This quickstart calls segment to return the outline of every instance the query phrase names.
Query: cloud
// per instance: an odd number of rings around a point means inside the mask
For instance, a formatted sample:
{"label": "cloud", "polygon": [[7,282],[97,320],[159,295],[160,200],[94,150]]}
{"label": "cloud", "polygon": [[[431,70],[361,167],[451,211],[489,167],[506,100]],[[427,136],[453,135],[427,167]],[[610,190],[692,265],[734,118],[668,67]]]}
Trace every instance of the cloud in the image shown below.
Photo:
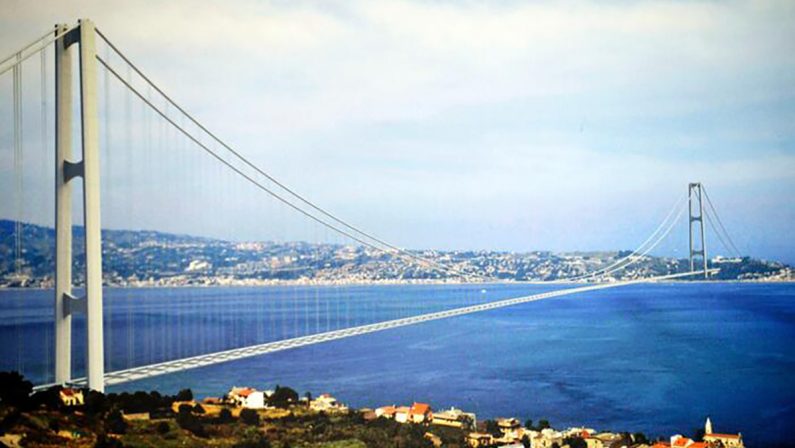
{"label": "cloud", "polygon": [[[563,245],[572,240],[590,248],[630,239],[619,230],[554,238],[545,226],[575,232],[572,220],[587,219],[604,225],[636,218],[632,206],[641,196],[649,203],[637,206],[649,215],[668,206],[673,192],[695,178],[727,191],[762,191],[760,185],[778,184],[783,198],[793,186],[795,51],[795,4],[789,1],[605,2],[416,2],[412,1],[286,2],[180,0],[164,3],[145,1],[28,2],[0,0],[0,55],[57,22],[86,15],[176,99],[249,156],[304,193],[380,233],[396,235],[406,245],[465,245],[473,242],[469,235],[492,225],[505,225],[504,246]],[[406,219],[417,238],[392,230]],[[783,220],[765,225],[767,230],[786,228]],[[795,249],[793,241],[780,241],[787,252]],[[530,222],[525,207],[544,222]]]}

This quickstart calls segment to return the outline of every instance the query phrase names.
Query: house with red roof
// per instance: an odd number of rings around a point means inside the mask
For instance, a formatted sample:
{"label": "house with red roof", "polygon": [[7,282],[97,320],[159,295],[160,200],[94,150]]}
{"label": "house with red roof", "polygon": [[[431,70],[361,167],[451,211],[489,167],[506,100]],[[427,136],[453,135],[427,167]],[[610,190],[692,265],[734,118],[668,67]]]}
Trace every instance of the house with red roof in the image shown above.
{"label": "house with red roof", "polygon": [[431,408],[429,404],[423,403],[414,402],[409,410],[409,421],[413,423],[422,423],[431,422],[432,418],[432,412]]}
{"label": "house with red roof", "polygon": [[396,407],[393,405],[390,406],[385,406],[375,409],[374,414],[378,417],[383,417],[389,419],[395,419]]}
{"label": "house with red roof", "polygon": [[410,419],[410,414],[411,408],[406,406],[400,406],[395,408],[395,412],[394,417],[395,421],[402,423],[408,423]]}
{"label": "house with red roof", "polygon": [[78,389],[70,388],[62,388],[59,393],[59,396],[63,404],[67,406],[76,406],[84,404],[84,398],[82,390]]}
{"label": "house with red roof", "polygon": [[266,407],[266,393],[249,387],[233,387],[227,395],[227,400],[237,406],[252,409],[262,409]]}

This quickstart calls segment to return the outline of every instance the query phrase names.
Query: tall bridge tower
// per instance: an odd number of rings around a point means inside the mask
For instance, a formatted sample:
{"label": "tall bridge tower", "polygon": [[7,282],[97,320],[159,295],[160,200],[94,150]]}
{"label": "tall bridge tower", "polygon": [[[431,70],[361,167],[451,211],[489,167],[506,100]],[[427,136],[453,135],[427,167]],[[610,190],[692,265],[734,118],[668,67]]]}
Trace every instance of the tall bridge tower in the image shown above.
{"label": "tall bridge tower", "polygon": [[[94,24],[88,20],[81,20],[78,26],[55,41],[56,129],[56,161],[55,186],[56,208],[55,219],[56,227],[55,320],[55,383],[63,383],[71,381],[72,315],[80,312],[86,314],[87,340],[86,374],[88,388],[104,392],[102,256],[100,213],[100,178],[97,91],[97,69]],[[82,200],[86,258],[85,297],[76,298],[72,293],[72,183],[79,176],[83,181],[83,196]],[[72,60],[74,44],[78,44],[80,88],[79,94],[82,159],[74,162],[72,151]],[[66,25],[56,25],[56,34],[62,34],[68,29]]]}
{"label": "tall bridge tower", "polygon": [[[702,184],[698,182],[688,184],[688,198],[689,218],[688,222],[689,232],[689,264],[691,272],[695,270],[695,258],[700,257],[703,264],[704,279],[708,278],[708,260],[706,243],[705,238],[704,217],[703,196]],[[698,237],[700,244],[699,248],[694,248],[694,223],[698,223]],[[694,201],[698,202],[694,208]]]}

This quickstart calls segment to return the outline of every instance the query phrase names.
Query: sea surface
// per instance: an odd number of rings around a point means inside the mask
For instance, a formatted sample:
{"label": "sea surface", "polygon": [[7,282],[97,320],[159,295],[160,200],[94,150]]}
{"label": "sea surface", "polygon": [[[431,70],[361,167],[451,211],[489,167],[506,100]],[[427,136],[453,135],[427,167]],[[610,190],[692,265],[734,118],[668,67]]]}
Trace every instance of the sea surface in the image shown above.
{"label": "sea surface", "polygon": [[[556,298],[344,339],[110,387],[110,391],[157,389],[168,394],[190,386],[197,396],[221,395],[235,384],[267,389],[279,384],[314,393],[330,392],[349,405],[360,408],[425,401],[437,409],[453,406],[477,413],[479,419],[506,416],[549,421],[557,428],[583,425],[601,430],[644,432],[648,435],[692,434],[710,416],[717,432],[742,432],[748,447],[789,440],[795,419],[795,284],[697,283],[661,283],[632,285]],[[561,285],[489,285],[455,285],[128,289],[105,290],[106,366],[111,370],[378,321],[556,289]],[[0,290],[0,370],[21,370],[36,383],[52,382],[52,292],[39,290]],[[75,364],[83,364],[83,321],[75,319]],[[84,374],[76,365],[75,376]]]}

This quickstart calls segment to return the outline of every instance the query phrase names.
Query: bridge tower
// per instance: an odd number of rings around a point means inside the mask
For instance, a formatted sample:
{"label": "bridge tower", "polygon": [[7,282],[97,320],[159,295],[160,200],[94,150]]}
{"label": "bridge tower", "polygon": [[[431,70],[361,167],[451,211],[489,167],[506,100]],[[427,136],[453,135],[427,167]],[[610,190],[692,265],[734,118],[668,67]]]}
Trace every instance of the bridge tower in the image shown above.
{"label": "bridge tower", "polygon": [[[65,383],[71,381],[72,315],[80,312],[86,314],[87,344],[86,370],[88,387],[104,393],[103,301],[100,208],[100,178],[97,91],[97,74],[94,23],[85,19],[80,21],[79,26],[56,40],[55,63],[56,109],[56,171],[55,175],[56,229],[55,318],[55,383]],[[83,194],[82,198],[86,264],[85,275],[85,297],[76,298],[72,293],[72,181],[78,177],[83,179]],[[81,161],[74,161],[72,153],[72,56],[74,44],[78,44],[80,88],[79,94],[82,156]],[[66,25],[56,25],[55,33],[60,34],[68,29]]]}
{"label": "bridge tower", "polygon": [[[703,206],[703,194],[702,185],[699,181],[695,183],[689,183],[688,188],[688,197],[689,219],[688,223],[689,229],[689,263],[691,272],[695,270],[695,258],[700,257],[703,265],[704,279],[708,279],[708,260],[705,236]],[[698,249],[694,249],[694,223],[697,223],[700,241],[700,245]],[[698,202],[694,209],[694,200]]]}

